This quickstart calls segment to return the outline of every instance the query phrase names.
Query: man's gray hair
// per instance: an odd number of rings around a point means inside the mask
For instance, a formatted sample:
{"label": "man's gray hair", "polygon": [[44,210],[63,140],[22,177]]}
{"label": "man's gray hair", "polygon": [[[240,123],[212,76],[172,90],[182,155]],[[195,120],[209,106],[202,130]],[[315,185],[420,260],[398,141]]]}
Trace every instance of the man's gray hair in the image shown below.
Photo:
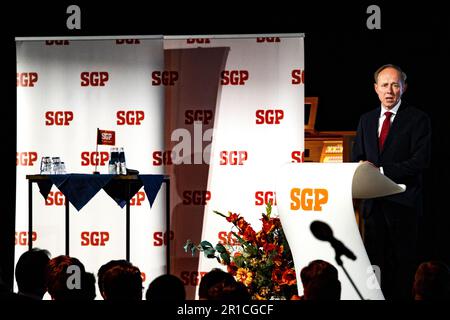
{"label": "man's gray hair", "polygon": [[392,68],[398,71],[401,75],[401,79],[403,84],[407,83],[406,82],[407,77],[406,73],[402,71],[402,69],[398,66],[391,64],[387,64],[382,66],[375,71],[374,76],[375,83],[377,83],[378,77],[380,72],[387,68]]}

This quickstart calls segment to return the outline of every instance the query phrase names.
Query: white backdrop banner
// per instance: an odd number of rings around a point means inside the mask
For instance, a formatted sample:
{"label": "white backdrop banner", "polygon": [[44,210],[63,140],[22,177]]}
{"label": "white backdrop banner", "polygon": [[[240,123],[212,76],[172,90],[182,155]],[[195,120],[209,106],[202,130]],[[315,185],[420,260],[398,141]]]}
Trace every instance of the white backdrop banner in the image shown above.
{"label": "white backdrop banner", "polygon": [[[218,242],[228,243],[231,226],[224,218],[214,214],[213,209],[225,214],[229,211],[239,213],[258,231],[261,226],[260,218],[267,202],[275,200],[276,169],[282,164],[288,162],[298,162],[304,145],[304,43],[302,35],[269,37],[252,35],[238,37],[228,36],[212,37],[176,37],[165,39],[165,49],[209,48],[214,47],[229,48],[226,64],[220,75],[220,96],[215,112],[210,155],[207,188],[204,192],[204,215],[201,239],[209,241],[214,244]],[[220,267],[216,260],[204,258],[202,253],[200,259],[197,279],[214,267]],[[184,282],[188,285],[197,285],[198,281],[191,281],[192,277]]]}
{"label": "white backdrop banner", "polygon": [[[157,37],[127,38],[111,37],[107,39],[82,38],[61,40],[17,39],[17,162],[16,219],[16,261],[27,248],[28,220],[28,184],[25,176],[29,174],[39,174],[41,156],[59,156],[65,163],[68,173],[92,173],[97,163],[99,173],[108,174],[109,146],[100,145],[96,153],[97,128],[116,131],[116,147],[124,147],[127,167],[139,170],[141,174],[162,174],[162,168],[151,165],[152,152],[163,148],[163,119],[164,93],[162,84],[153,80],[163,73],[164,63],[162,35]],[[70,255],[78,258],[86,265],[86,270],[96,275],[100,266],[112,259],[125,259],[125,209],[120,208],[102,189],[79,212],[70,204]],[[143,272],[144,288],[154,278],[165,272],[165,251],[163,235],[165,231],[165,189],[163,185],[151,209],[143,187],[131,201],[131,241],[130,261]],[[54,257],[65,253],[64,232],[64,195],[54,186],[45,202],[35,184],[33,190],[33,246],[48,249]]]}

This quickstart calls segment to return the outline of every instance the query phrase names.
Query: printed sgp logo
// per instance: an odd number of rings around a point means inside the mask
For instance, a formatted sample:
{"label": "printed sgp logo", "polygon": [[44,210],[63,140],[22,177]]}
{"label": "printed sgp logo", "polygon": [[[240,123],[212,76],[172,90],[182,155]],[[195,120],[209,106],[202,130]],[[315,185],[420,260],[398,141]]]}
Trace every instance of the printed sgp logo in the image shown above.
{"label": "printed sgp logo", "polygon": [[38,73],[34,72],[23,72],[21,73],[17,73],[16,86],[19,87],[34,87],[35,84],[38,80]]}
{"label": "printed sgp logo", "polygon": [[170,241],[174,239],[174,232],[171,230],[167,235],[167,232],[157,231],[153,233],[153,245],[156,246],[165,246],[169,243],[167,242]]}
{"label": "printed sgp logo", "polygon": [[105,246],[106,244],[109,240],[110,239],[109,232],[105,231],[91,231],[93,232],[88,231],[84,231],[82,232],[81,233],[81,245],[84,246]]}
{"label": "printed sgp logo", "polygon": [[295,150],[291,152],[291,162],[294,163],[300,163],[304,162],[304,152],[303,152],[299,150]]}
{"label": "printed sgp logo", "polygon": [[85,87],[90,86],[94,87],[103,86],[109,81],[109,73],[105,71],[96,71],[92,72],[84,71],[86,72],[81,72],[80,76],[81,80],[81,86]]}
{"label": "printed sgp logo", "polygon": [[185,286],[195,286],[199,285],[200,282],[202,277],[207,274],[207,271],[189,271],[185,270],[187,271],[181,271],[180,276],[180,277],[183,282]]}
{"label": "printed sgp logo", "polygon": [[257,37],[256,40],[257,43],[265,43],[263,42],[270,43],[276,43],[280,42],[280,37]]}
{"label": "printed sgp logo", "polygon": [[247,70],[225,70],[221,72],[221,84],[224,85],[245,85],[245,81],[249,80],[249,71]]}
{"label": "printed sgp logo", "polygon": [[95,152],[83,151],[81,154],[81,165],[84,166],[96,166],[94,165],[100,166],[104,166],[109,160],[109,153],[106,151],[99,152]]}
{"label": "printed sgp logo", "polygon": [[[18,231],[20,232],[15,232],[15,245],[25,246],[28,245],[28,237],[29,233],[26,231]],[[31,238],[32,242],[36,241],[37,237],[37,234],[34,230],[31,235],[33,236]]]}
{"label": "printed sgp logo", "polygon": [[292,81],[291,79],[292,84],[296,84],[295,85],[299,84],[303,84],[305,83],[305,79],[304,70],[298,69],[293,69],[291,73]]}
{"label": "printed sgp logo", "polygon": [[322,206],[328,202],[328,190],[323,188],[292,188],[290,193],[291,201],[290,210],[316,211],[322,211]]}
{"label": "printed sgp logo", "polygon": [[45,44],[49,46],[50,45],[54,45],[58,46],[65,45],[69,45],[69,40],[47,40],[46,39]]}
{"label": "printed sgp logo", "polygon": [[141,191],[138,191],[134,197],[130,200],[130,205],[133,206],[141,206],[142,202],[145,201],[146,195],[145,197],[145,192]]}
{"label": "printed sgp logo", "polygon": [[208,38],[188,38],[187,40],[186,38],[186,43],[189,44],[208,44],[210,43],[210,39]]}
{"label": "printed sgp logo", "polygon": [[280,124],[282,119],[284,119],[284,110],[280,109],[258,109],[255,114],[256,118],[256,124]]}
{"label": "printed sgp logo", "polygon": [[204,109],[190,109],[185,111],[185,124],[194,124],[194,122],[199,121],[206,125],[210,123],[213,119],[214,114],[212,110]]}
{"label": "printed sgp logo", "polygon": [[221,151],[220,154],[220,165],[244,165],[244,162],[248,160],[248,152],[246,151]]}
{"label": "printed sgp logo", "polygon": [[38,152],[16,152],[16,166],[33,166],[37,159],[38,158],[37,153]]}
{"label": "printed sgp logo", "polygon": [[183,204],[186,205],[206,205],[206,204],[211,198],[211,192],[207,190],[186,190],[184,191],[183,192]]}
{"label": "printed sgp logo", "polygon": [[236,237],[233,233],[234,232],[220,231],[218,233],[219,244],[226,245],[235,246],[240,244],[239,240]]}
{"label": "printed sgp logo", "polygon": [[116,114],[117,118],[117,125],[140,125],[141,123],[145,118],[145,112],[142,110],[133,110],[127,111],[123,110],[119,110]]}
{"label": "printed sgp logo", "polygon": [[273,205],[277,205],[276,198],[276,193],[272,191],[256,191],[255,194],[255,205],[259,206],[263,205],[267,205],[269,202]]}
{"label": "printed sgp logo", "polygon": [[155,166],[168,165],[172,165],[173,163],[173,159],[175,156],[173,155],[173,151],[169,150],[165,150],[167,151],[154,151],[152,155],[153,157],[153,165]]}
{"label": "printed sgp logo", "polygon": [[139,44],[141,43],[139,39],[116,39],[116,43],[117,45],[128,44],[132,45],[133,44]]}
{"label": "printed sgp logo", "polygon": [[152,74],[152,85],[155,86],[163,85],[166,86],[173,86],[178,79],[179,79],[179,75],[177,71],[153,71]]}
{"label": "printed sgp logo", "polygon": [[45,201],[45,205],[48,206],[60,206],[65,205],[66,201],[66,200],[62,192],[60,191],[55,191],[57,192],[50,191]]}
{"label": "printed sgp logo", "polygon": [[69,126],[71,121],[74,119],[74,113],[71,111],[47,111],[45,114],[45,125],[48,126],[56,125],[57,126]]}

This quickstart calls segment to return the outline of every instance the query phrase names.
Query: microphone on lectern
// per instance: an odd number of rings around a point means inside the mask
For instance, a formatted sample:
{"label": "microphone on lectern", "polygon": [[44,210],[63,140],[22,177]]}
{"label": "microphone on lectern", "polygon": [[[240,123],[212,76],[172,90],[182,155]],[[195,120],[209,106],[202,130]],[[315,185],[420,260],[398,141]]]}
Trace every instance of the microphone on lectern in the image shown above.
{"label": "microphone on lectern", "polygon": [[320,240],[329,242],[335,251],[335,259],[338,265],[342,268],[361,300],[365,299],[363,297],[350,276],[344,267],[341,257],[343,255],[347,257],[352,260],[356,260],[356,257],[351,250],[348,249],[342,242],[338,240],[333,236],[333,232],[330,226],[323,222],[315,220],[311,223],[310,228],[311,231],[316,238]]}
{"label": "microphone on lectern", "polygon": [[330,226],[323,222],[315,220],[310,224],[310,229],[313,234],[318,240],[330,242],[331,246],[335,249],[336,257],[343,255],[347,257],[352,260],[356,260],[356,257],[351,250],[348,249],[342,242],[338,240],[333,236],[333,232]]}

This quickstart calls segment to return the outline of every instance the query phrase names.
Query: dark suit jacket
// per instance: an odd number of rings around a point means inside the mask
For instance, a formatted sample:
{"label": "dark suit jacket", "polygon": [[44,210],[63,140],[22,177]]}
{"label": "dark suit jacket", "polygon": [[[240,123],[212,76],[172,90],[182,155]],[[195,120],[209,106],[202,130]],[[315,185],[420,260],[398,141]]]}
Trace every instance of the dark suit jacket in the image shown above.
{"label": "dark suit jacket", "polygon": [[[403,100],[388,133],[382,152],[379,152],[378,141],[378,124],[381,111],[379,107],[362,115],[360,119],[352,152],[352,161],[368,160],[378,167],[383,167],[384,174],[392,180],[397,183],[406,185],[406,192],[381,198],[383,200],[393,201],[404,206],[415,208],[418,214],[422,214],[423,184],[423,171],[430,164],[431,150],[431,125],[429,117],[423,111],[408,105]],[[372,202],[368,200],[366,205],[370,208]]]}

